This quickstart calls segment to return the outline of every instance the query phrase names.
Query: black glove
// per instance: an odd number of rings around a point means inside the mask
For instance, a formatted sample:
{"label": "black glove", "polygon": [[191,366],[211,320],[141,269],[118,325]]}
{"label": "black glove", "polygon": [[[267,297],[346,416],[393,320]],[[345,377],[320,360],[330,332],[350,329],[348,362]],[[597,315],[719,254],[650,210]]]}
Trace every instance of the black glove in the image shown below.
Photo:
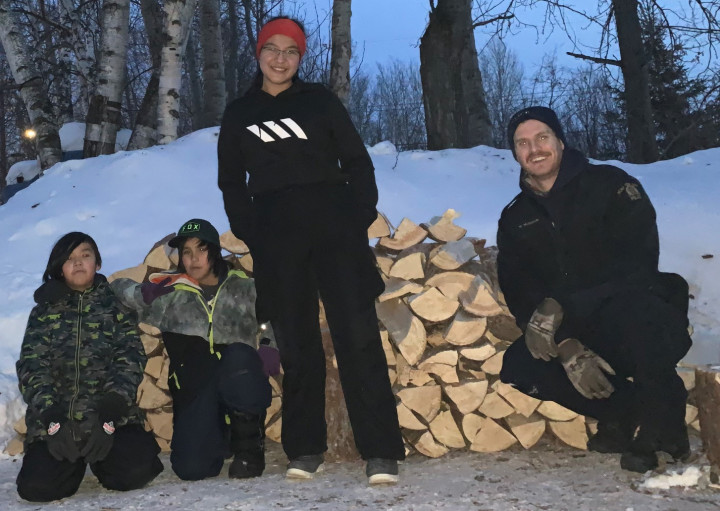
{"label": "black glove", "polygon": [[545,298],[539,305],[532,315],[528,323],[525,333],[525,339],[526,345],[532,356],[536,359],[540,359],[548,361],[557,356],[557,346],[555,340],[555,334],[561,323],[563,318],[563,310],[561,305],[557,301],[552,298]]}
{"label": "black glove", "polygon": [[615,389],[604,373],[615,374],[611,366],[601,357],[593,351],[586,347],[576,339],[569,338],[561,342],[558,346],[558,353],[562,364],[571,382],[578,392],[588,399],[599,399],[609,397]]}
{"label": "black glove", "polygon": [[118,393],[108,393],[96,403],[97,418],[92,423],[90,435],[80,453],[88,463],[94,463],[105,459],[111,450],[114,440],[115,425],[129,414],[129,407],[123,398]]}
{"label": "black glove", "polygon": [[42,419],[47,431],[47,435],[45,438],[48,450],[52,457],[59,461],[66,460],[70,462],[75,462],[80,457],[80,453],[76,443],[73,437],[71,423],[58,409],[54,408],[46,412],[42,415]]}
{"label": "black glove", "polygon": [[159,297],[174,291],[174,286],[168,286],[172,278],[168,277],[158,283],[146,282],[140,285],[140,290],[145,304],[150,305],[153,301]]}

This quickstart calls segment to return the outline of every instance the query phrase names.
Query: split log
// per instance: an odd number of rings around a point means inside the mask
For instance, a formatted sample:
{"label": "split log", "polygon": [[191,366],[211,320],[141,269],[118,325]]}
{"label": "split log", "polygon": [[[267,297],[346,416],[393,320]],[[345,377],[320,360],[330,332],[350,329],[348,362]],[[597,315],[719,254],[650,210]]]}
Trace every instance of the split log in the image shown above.
{"label": "split log", "polygon": [[23,440],[18,436],[16,436],[8,442],[3,452],[9,456],[16,456],[22,454],[24,450],[24,444]]}
{"label": "split log", "polygon": [[697,367],[695,371],[695,394],[698,411],[700,431],[704,449],[711,464],[716,468],[720,469],[720,366],[708,366]]}
{"label": "split log", "polygon": [[488,417],[496,419],[502,419],[516,412],[511,405],[506,401],[496,392],[488,392],[478,410],[479,412]]}
{"label": "split log", "polygon": [[277,414],[280,412],[282,405],[282,399],[279,397],[275,397],[271,399],[271,405],[267,408],[266,413],[265,426],[267,426],[275,416]]}
{"label": "split log", "polygon": [[220,235],[220,246],[227,251],[234,254],[241,255],[249,253],[249,248],[244,241],[239,239],[233,234],[231,230],[229,230]]}
{"label": "split log", "polygon": [[386,360],[388,366],[394,366],[397,364],[396,360],[396,356],[389,341],[389,334],[385,329],[380,331],[382,345]]}
{"label": "split log", "polygon": [[461,414],[466,415],[478,409],[485,398],[488,387],[488,380],[480,380],[478,381],[473,381],[456,385],[449,385],[442,387],[445,393]]}
{"label": "split log", "polygon": [[406,280],[421,279],[425,278],[424,267],[426,256],[421,252],[416,252],[395,260],[390,270],[389,276]]}
{"label": "split log", "polygon": [[378,215],[374,222],[369,226],[367,234],[368,239],[388,237],[391,233],[391,226],[389,220],[382,213],[378,213]]}
{"label": "split log", "polygon": [[411,313],[408,307],[398,299],[392,299],[375,305],[378,317],[387,330],[396,347],[403,355],[410,365],[414,365],[419,361],[423,354],[426,346],[426,331],[421,321]]}
{"label": "split log", "polygon": [[161,372],[163,364],[163,358],[156,356],[148,359],[144,370],[144,373],[156,380],[160,377]]}
{"label": "split log", "polygon": [[172,414],[166,413],[146,413],[146,419],[155,436],[168,440],[172,440],[173,428],[173,418]]}
{"label": "split log", "polygon": [[453,299],[458,299],[458,295],[462,292],[468,290],[475,276],[467,272],[453,271],[448,271],[435,274],[426,280],[426,285],[438,288],[446,297]]}
{"label": "split log", "polygon": [[112,282],[117,279],[122,278],[127,278],[134,281],[138,283],[142,283],[146,278],[149,272],[149,267],[145,264],[141,264],[134,267],[121,270],[113,273],[107,278],[108,282]]}
{"label": "split log", "polygon": [[480,276],[475,276],[468,290],[460,293],[459,299],[464,309],[473,314],[480,316],[492,316],[502,314],[503,310],[497,301],[497,299],[490,285]]}
{"label": "split log", "polygon": [[482,371],[489,374],[494,375],[499,375],[502,367],[502,360],[505,352],[501,351],[492,356],[485,361],[481,367]]}
{"label": "split log", "polygon": [[444,364],[429,364],[425,368],[426,373],[433,374],[439,377],[442,382],[448,384],[459,383],[459,377],[455,366],[451,366]]}
{"label": "split log", "polygon": [[170,441],[157,437],[155,439],[160,448],[162,452],[167,453],[171,451],[170,445]]}
{"label": "split log", "polygon": [[277,443],[281,442],[282,421],[282,417],[278,417],[270,426],[266,428],[266,437],[273,441]]}
{"label": "split log", "polygon": [[387,277],[389,277],[391,267],[394,263],[394,261],[391,257],[385,256],[376,255],[376,261],[381,273]]}
{"label": "split log", "polygon": [[433,435],[439,442],[448,447],[455,448],[464,448],[466,444],[464,439],[450,411],[446,410],[441,412],[430,422],[429,427]]}
{"label": "split log", "polygon": [[458,359],[458,355],[456,351],[452,350],[443,350],[427,357],[418,365],[418,369],[425,369],[428,365],[433,364],[444,364],[448,365],[453,366],[457,365]]}
{"label": "split log", "polygon": [[520,337],[523,333],[516,324],[515,320],[512,316],[502,315],[488,317],[488,330],[492,335],[496,336],[499,340],[507,343],[511,343]]}
{"label": "split log", "polygon": [[528,449],[532,447],[537,443],[544,433],[546,429],[546,421],[537,415],[532,415],[528,417],[520,414],[514,414],[504,418],[507,424],[513,434],[524,448]]}
{"label": "split log", "polygon": [[13,424],[13,429],[17,434],[22,435],[26,435],[27,433],[27,426],[25,421],[25,417],[24,416],[19,419]]}
{"label": "split log", "polygon": [[485,361],[496,353],[496,348],[491,344],[484,344],[484,345],[477,347],[464,348],[459,350],[460,356],[469,360],[474,361]]}
{"label": "split log", "polygon": [[169,387],[168,382],[169,376],[170,360],[165,351],[163,351],[163,363],[161,371],[156,383],[159,388],[166,391],[169,391]]}
{"label": "split log", "polygon": [[436,332],[431,333],[427,335],[427,344],[434,348],[446,347],[450,346],[450,345],[445,338],[441,332],[434,331]]}
{"label": "split log", "polygon": [[686,404],[686,406],[685,423],[689,425],[690,424],[695,421],[698,415],[698,408],[692,405],[688,404]]}
{"label": "split log", "polygon": [[397,392],[397,396],[403,404],[413,411],[419,414],[425,421],[429,423],[436,417],[440,410],[441,400],[441,387],[436,385],[427,386],[403,389]]}
{"label": "split log", "polygon": [[463,416],[461,425],[463,433],[466,439],[471,443],[473,442],[478,432],[481,428],[484,422],[485,418],[472,413]]}
{"label": "split log", "polygon": [[140,338],[144,348],[147,357],[152,357],[158,355],[162,348],[160,338],[149,334],[141,333]]}
{"label": "split log", "polygon": [[418,430],[422,431],[427,430],[427,426],[421,422],[413,413],[412,411],[401,402],[397,404],[397,410],[399,425],[403,428],[414,430]]}
{"label": "split log", "polygon": [[688,392],[694,389],[695,385],[695,367],[677,367],[677,372],[680,377],[683,381],[685,388]]}
{"label": "split log", "polygon": [[485,333],[487,329],[487,318],[474,316],[466,313],[460,310],[455,316],[452,322],[445,333],[444,338],[451,344],[458,346],[468,346],[478,341]]}
{"label": "split log", "polygon": [[422,225],[428,231],[429,235],[433,240],[441,242],[451,242],[459,240],[466,234],[467,230],[454,224],[453,220],[459,218],[460,214],[453,209],[448,209],[439,217],[433,217],[428,224]]}
{"label": "split log", "polygon": [[577,413],[551,401],[543,401],[537,408],[537,412],[545,417],[554,421],[569,421],[574,419],[579,416]]}
{"label": "split log", "polygon": [[460,305],[457,301],[448,298],[435,288],[429,288],[428,290],[417,295],[413,296],[408,299],[408,303],[413,312],[422,319],[435,323],[447,320],[454,315]]}
{"label": "split log", "polygon": [[254,266],[254,261],[251,254],[248,253],[239,258],[238,262],[242,270],[252,273]]}
{"label": "split log", "polygon": [[[172,267],[176,267],[178,262],[177,253],[174,248],[170,247],[167,243],[173,238],[175,237],[175,233],[170,233],[159,241],[155,243],[144,259],[143,263],[149,267],[152,267],[164,270],[168,270]],[[171,258],[171,253],[175,252],[174,262]]]}
{"label": "split log", "polygon": [[559,439],[568,445],[578,449],[587,450],[587,445],[588,437],[583,416],[578,416],[569,421],[560,422],[552,421],[548,423],[550,429],[555,435]]}
{"label": "split log", "polygon": [[428,431],[423,434],[420,437],[413,445],[417,450],[426,456],[433,458],[441,457],[449,451],[448,448],[443,445],[436,442],[431,433]]}
{"label": "split log", "polygon": [[542,401],[522,393],[510,385],[503,383],[498,380],[493,385],[493,389],[509,403],[517,412],[525,417],[530,417],[540,405]]}
{"label": "split log", "polygon": [[471,450],[478,452],[497,452],[505,449],[517,442],[516,437],[510,433],[492,419],[490,418],[485,418],[470,447]]}
{"label": "split log", "polygon": [[391,250],[400,251],[411,246],[422,242],[427,236],[427,231],[418,225],[406,218],[404,218],[401,223],[391,237],[385,237],[380,239],[378,245]]}
{"label": "split log", "polygon": [[138,404],[141,409],[146,410],[154,410],[172,402],[172,399],[170,395],[157,387],[152,380],[149,379],[146,374],[138,388]]}
{"label": "split log", "polygon": [[423,286],[417,283],[402,278],[392,277],[385,283],[385,291],[379,296],[378,301],[383,302],[395,298],[400,298],[409,294],[416,294],[422,292]]}
{"label": "split log", "polygon": [[438,247],[430,253],[430,263],[439,268],[445,270],[455,270],[477,256],[472,243],[466,239],[462,239],[458,241],[454,241]]}

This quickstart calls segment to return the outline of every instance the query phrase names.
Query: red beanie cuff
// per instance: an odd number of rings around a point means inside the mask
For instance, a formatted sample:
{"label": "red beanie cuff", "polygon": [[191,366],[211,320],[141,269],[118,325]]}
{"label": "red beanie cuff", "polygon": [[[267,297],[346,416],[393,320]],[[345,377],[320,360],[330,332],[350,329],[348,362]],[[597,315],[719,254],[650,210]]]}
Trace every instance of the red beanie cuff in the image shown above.
{"label": "red beanie cuff", "polygon": [[256,51],[256,57],[259,58],[262,48],[270,37],[277,34],[284,35],[293,39],[297,46],[300,53],[301,59],[306,50],[306,37],[303,31],[297,23],[290,19],[284,18],[279,18],[265,24],[258,35]]}

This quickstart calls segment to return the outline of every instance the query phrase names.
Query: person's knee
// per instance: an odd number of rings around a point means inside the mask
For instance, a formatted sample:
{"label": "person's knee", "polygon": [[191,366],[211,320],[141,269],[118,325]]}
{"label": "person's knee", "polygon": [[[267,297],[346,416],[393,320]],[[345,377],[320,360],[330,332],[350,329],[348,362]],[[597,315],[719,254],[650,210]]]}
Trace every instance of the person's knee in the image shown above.
{"label": "person's knee", "polygon": [[117,473],[106,475],[98,478],[101,485],[106,489],[118,491],[128,491],[143,488],[159,474],[163,469],[162,462],[155,456],[153,459],[140,463],[135,466]]}
{"label": "person's knee", "polygon": [[522,336],[512,344],[504,353],[502,365],[500,373],[500,378],[503,383],[510,384],[516,384],[520,382],[520,378],[522,374],[526,374],[527,370],[523,361],[525,358],[523,351],[527,351],[525,345],[524,339]]}
{"label": "person's knee", "polygon": [[18,479],[17,484],[17,491],[19,496],[24,500],[31,502],[50,502],[71,496],[76,493],[77,488],[72,489],[60,487],[55,481],[47,480],[40,481],[36,480],[29,481],[25,479],[23,480]]}
{"label": "person's knee", "polygon": [[223,352],[221,369],[218,379],[218,387],[223,400],[230,408],[255,414],[259,414],[269,406],[272,394],[272,389],[262,369],[262,361],[254,348],[244,344],[234,344],[227,347]]}
{"label": "person's knee", "polygon": [[173,472],[182,480],[189,481],[195,481],[217,476],[219,474],[223,464],[223,459],[215,460],[211,461],[207,460],[186,458],[176,459],[171,460]]}

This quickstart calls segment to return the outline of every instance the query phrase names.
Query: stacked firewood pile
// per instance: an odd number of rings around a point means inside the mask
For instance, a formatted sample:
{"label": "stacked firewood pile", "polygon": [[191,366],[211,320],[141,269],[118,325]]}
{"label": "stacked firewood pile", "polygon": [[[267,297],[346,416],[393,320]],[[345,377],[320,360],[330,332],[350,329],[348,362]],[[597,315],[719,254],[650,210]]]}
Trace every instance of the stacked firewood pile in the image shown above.
{"label": "stacked firewood pile", "polygon": [[[390,378],[397,401],[398,416],[408,452],[417,452],[430,457],[442,456],[452,449],[468,449],[479,452],[496,452],[517,444],[529,449],[544,437],[555,438],[572,447],[585,450],[589,433],[594,433],[595,423],[553,402],[543,402],[523,394],[498,380],[504,351],[520,334],[499,290],[495,264],[496,248],[485,246],[485,240],[466,236],[466,230],[454,224],[457,212],[450,210],[420,226],[405,218],[395,230],[381,214],[368,231],[369,238],[378,240],[373,249],[386,286],[376,305]],[[142,338],[148,358],[143,381],[138,391],[138,403],[147,414],[146,428],[153,432],[163,450],[168,450],[172,432],[172,406],[167,383],[169,363],[158,329],[141,324]],[[113,274],[110,278],[126,277],[142,282],[153,272],[177,268],[177,253],[167,245],[172,234],[156,243],[141,265]],[[221,236],[221,246],[231,254],[227,258],[234,266],[252,275],[253,262],[247,246],[228,231]],[[280,441],[282,394],[280,377],[270,379],[273,389],[272,403],[267,412],[266,431],[268,439]],[[686,421],[699,431],[697,407],[688,403]],[[694,386],[694,371],[680,368],[680,373],[690,391]]]}

